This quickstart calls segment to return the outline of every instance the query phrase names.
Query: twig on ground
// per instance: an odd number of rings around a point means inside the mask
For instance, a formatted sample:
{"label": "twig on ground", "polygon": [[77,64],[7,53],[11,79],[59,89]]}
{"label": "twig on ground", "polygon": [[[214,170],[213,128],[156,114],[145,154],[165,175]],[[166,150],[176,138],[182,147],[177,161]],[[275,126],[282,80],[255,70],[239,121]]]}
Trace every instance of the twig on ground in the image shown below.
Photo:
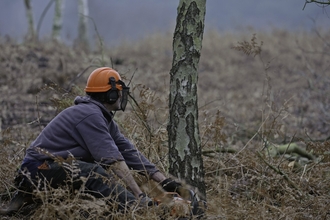
{"label": "twig on ground", "polygon": [[209,154],[216,153],[237,153],[237,150],[236,150],[232,148],[221,148],[219,149],[210,150],[202,151],[202,154],[205,156],[212,156]]}
{"label": "twig on ground", "polygon": [[295,189],[296,189],[301,197],[302,194],[300,188],[283,172],[279,169],[275,167],[269,163],[264,159],[260,153],[261,152],[257,152],[257,156],[269,167],[277,173],[283,176],[283,177],[289,184],[290,185]]}

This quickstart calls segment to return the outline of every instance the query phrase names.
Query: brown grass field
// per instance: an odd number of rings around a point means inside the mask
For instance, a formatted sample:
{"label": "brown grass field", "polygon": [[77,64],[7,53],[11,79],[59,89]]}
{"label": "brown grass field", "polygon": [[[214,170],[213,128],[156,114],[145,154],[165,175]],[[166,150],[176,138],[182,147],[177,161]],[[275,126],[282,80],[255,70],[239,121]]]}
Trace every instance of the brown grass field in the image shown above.
{"label": "brown grass field", "polygon": [[[330,30],[316,29],[312,31],[293,32],[282,30],[263,32],[249,30],[239,33],[221,33],[210,31],[205,32],[199,70],[198,96],[199,104],[199,128],[204,161],[208,208],[204,219],[330,219],[330,39]],[[75,96],[84,94],[83,89],[89,73],[97,66],[112,66],[122,74],[130,86],[138,105],[132,102],[125,112],[118,112],[115,116],[123,131],[141,151],[163,171],[167,173],[167,133],[169,81],[172,56],[172,34],[156,34],[134,42],[125,42],[113,48],[99,47],[93,52],[86,52],[81,48],[54,43],[49,41],[17,43],[7,38],[0,39],[0,89],[1,93],[0,142],[0,204],[6,204],[14,190],[13,181],[16,170],[22,160],[25,150],[46,124],[63,108],[70,105]],[[35,191],[36,197],[42,201],[38,206],[29,206],[16,215],[8,217],[2,215],[1,219],[109,219],[108,207],[103,202],[75,194],[70,196],[65,188],[46,192]],[[160,219],[157,210],[150,209],[125,215],[115,214],[114,219]],[[153,184],[139,178],[143,188],[152,195]],[[164,219],[175,219],[169,216]]]}

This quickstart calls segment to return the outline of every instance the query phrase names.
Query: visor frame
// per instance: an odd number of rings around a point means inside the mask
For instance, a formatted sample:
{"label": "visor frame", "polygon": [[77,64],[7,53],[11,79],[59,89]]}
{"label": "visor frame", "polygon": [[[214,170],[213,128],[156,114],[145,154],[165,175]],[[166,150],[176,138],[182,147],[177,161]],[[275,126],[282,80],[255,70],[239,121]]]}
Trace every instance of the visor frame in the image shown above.
{"label": "visor frame", "polygon": [[121,90],[120,91],[122,92],[121,101],[120,107],[121,109],[119,110],[125,111],[126,107],[128,102],[129,92],[130,87],[126,86],[124,82],[121,80],[117,80],[119,81],[115,82],[121,86]]}

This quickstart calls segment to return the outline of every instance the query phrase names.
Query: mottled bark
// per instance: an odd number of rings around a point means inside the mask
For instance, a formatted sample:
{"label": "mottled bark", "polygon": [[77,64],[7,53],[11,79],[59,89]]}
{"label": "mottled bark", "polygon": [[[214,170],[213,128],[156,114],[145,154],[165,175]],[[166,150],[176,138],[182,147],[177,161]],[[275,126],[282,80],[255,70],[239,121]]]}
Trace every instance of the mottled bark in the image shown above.
{"label": "mottled bark", "polygon": [[204,172],[199,130],[198,121],[197,89],[198,73],[198,68],[203,37],[205,14],[206,0],[180,0],[178,10],[177,21],[173,39],[173,60],[172,67],[170,71],[170,94],[169,99],[170,115],[168,128],[169,142],[169,172],[173,175],[185,180],[189,184],[197,188],[202,195],[206,195],[204,179]]}
{"label": "mottled bark", "polygon": [[64,7],[63,0],[56,0],[55,3],[55,10],[53,22],[52,35],[52,39],[54,40],[61,41],[61,37],[62,23],[63,19],[62,18],[62,13],[64,9]]}

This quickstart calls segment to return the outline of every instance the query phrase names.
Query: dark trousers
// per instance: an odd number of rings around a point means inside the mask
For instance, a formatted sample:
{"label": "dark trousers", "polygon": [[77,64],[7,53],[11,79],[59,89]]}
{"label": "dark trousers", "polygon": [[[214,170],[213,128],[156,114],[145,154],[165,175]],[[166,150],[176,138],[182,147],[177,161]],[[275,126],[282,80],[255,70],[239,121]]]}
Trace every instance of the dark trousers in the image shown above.
{"label": "dark trousers", "polygon": [[[69,165],[61,165],[56,162],[52,161],[47,161],[48,167],[42,169],[38,169],[36,175],[39,179],[47,181],[51,187],[56,188],[66,184],[71,187],[75,190],[80,189],[84,185],[84,192],[92,195],[97,198],[101,198],[105,197],[109,198],[109,202],[118,202],[118,210],[123,210],[132,204],[136,200],[134,195],[124,187],[115,182],[115,178],[109,175],[103,167],[97,164],[93,163],[89,163],[75,160]],[[81,177],[84,177],[84,182]]]}

